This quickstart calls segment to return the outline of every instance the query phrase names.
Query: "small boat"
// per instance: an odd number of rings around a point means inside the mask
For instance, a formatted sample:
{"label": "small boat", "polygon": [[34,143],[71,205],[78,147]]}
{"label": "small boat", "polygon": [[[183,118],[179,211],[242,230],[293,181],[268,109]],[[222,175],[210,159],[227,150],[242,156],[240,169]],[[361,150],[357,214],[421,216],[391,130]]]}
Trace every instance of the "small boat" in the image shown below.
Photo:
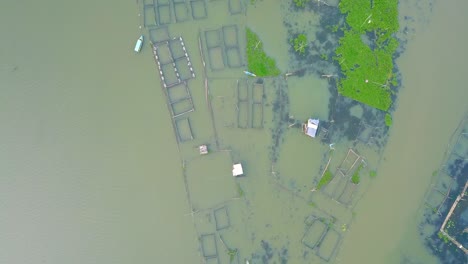
{"label": "small boat", "polygon": [[143,43],[144,36],[142,34],[137,41],[135,46],[134,51],[138,53],[139,51],[140,53]]}
{"label": "small boat", "polygon": [[248,71],[244,71],[245,74],[249,76],[256,77],[256,75]]}

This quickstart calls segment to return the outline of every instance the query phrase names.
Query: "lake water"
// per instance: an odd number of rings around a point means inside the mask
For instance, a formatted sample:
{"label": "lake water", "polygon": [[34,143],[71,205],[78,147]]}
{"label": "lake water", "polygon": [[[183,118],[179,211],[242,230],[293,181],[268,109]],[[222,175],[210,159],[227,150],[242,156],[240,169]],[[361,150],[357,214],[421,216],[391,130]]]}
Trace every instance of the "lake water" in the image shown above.
{"label": "lake water", "polygon": [[[403,79],[387,145],[383,150],[348,139],[337,140],[334,152],[325,143],[305,137],[297,127],[285,119],[302,121],[312,116],[329,120],[328,101],[331,96],[326,79],[313,75],[267,78],[261,83],[243,76],[245,46],[244,27],[249,27],[259,35],[266,53],[273,56],[282,72],[292,72],[305,66],[290,59],[288,32],[304,31],[312,42],[318,29],[318,16],[302,11],[294,13],[289,1],[243,1],[242,9],[237,9],[237,1],[220,0],[172,3],[170,17],[162,0],[155,8],[153,1],[81,1],[69,2],[46,0],[35,3],[12,2],[0,4],[0,59],[0,234],[0,263],[245,263],[321,263],[327,260],[334,263],[399,263],[406,259],[419,263],[438,263],[426,250],[418,235],[416,218],[431,180],[431,173],[438,168],[451,135],[468,110],[465,82],[468,39],[463,19],[468,8],[467,1],[400,1],[401,25],[408,26],[406,50],[397,61]],[[172,118],[186,108],[167,107],[167,98],[186,96],[183,84],[164,90],[148,40],[139,55],[133,52],[134,43],[141,33],[158,41],[164,40],[160,31],[151,31],[146,23],[154,23],[154,10],[159,10],[161,20],[167,19],[170,38],[182,36],[196,77],[186,80],[195,111]],[[349,179],[338,175],[350,147],[366,161],[359,186],[349,185]],[[312,192],[328,161],[335,178],[325,189]],[[231,176],[231,165],[242,162],[246,176],[238,179]],[[199,156],[198,145],[207,144],[210,152],[207,156]],[[219,32],[225,38],[221,45],[212,44]],[[352,115],[362,117],[360,106],[352,109]],[[367,175],[372,169],[378,171],[375,180]],[[199,39],[204,55],[199,53]],[[320,248],[313,245],[320,240]]]}

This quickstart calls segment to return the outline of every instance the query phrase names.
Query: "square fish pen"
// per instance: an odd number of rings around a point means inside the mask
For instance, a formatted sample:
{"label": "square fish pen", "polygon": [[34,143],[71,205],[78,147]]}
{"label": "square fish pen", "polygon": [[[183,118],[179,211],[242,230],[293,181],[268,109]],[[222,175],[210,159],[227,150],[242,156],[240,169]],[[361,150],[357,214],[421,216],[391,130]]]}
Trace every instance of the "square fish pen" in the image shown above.
{"label": "square fish pen", "polygon": [[243,6],[241,0],[228,0],[228,8],[231,15],[241,14],[243,11]]}
{"label": "square fish pen", "polygon": [[210,234],[205,234],[201,235],[200,240],[202,254],[205,259],[207,259],[218,258],[218,254],[216,238],[215,232]]}
{"label": "square fish pen", "polygon": [[179,23],[187,21],[191,19],[190,12],[187,1],[185,0],[174,0],[173,2],[174,14],[176,23]]}
{"label": "square fish pen", "polygon": [[361,156],[357,154],[354,150],[350,148],[345,158],[340,165],[337,170],[337,174],[338,172],[340,173],[344,176],[348,176],[356,167],[361,158]]}
{"label": "square fish pen", "polygon": [[159,27],[155,27],[149,28],[149,33],[150,41],[155,45],[162,42],[168,42],[166,41],[170,40],[170,36],[169,31],[167,26],[161,26]]}
{"label": "square fish pen", "polygon": [[175,129],[177,134],[177,138],[180,143],[186,142],[194,139],[191,126],[190,121],[188,117],[184,117],[186,118],[178,118],[174,120]]}
{"label": "square fish pen", "polygon": [[171,106],[172,117],[175,118],[195,110],[192,97],[186,82],[177,85],[169,88],[167,88],[167,92],[170,106]]}
{"label": "square fish pen", "polygon": [[156,19],[158,25],[164,25],[171,24],[172,22],[172,17],[171,2],[168,0],[154,0],[154,11],[156,15]]}
{"label": "square fish pen", "polygon": [[214,216],[216,224],[216,230],[218,231],[224,229],[226,229],[230,227],[230,220],[228,211],[226,206],[224,206],[220,208],[214,210]]}
{"label": "square fish pen", "polygon": [[192,12],[192,18],[196,20],[198,20],[203,19],[207,17],[207,7],[205,1],[206,0],[191,0],[190,3],[191,8]]}

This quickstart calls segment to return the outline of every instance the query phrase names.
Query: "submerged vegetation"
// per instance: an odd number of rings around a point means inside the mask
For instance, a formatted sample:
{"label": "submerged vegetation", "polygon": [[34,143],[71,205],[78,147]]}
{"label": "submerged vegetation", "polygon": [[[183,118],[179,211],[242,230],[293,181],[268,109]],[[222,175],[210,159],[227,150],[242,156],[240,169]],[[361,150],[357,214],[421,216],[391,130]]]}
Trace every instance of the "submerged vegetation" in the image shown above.
{"label": "submerged vegetation", "polygon": [[331,172],[327,169],[324,173],[322,177],[317,185],[316,189],[319,190],[324,186],[330,182],[332,180],[333,176]]}
{"label": "submerged vegetation", "polygon": [[443,240],[444,243],[448,243],[449,241],[449,239],[446,235],[439,231],[438,233],[438,237],[442,240]]}
{"label": "submerged vegetation", "polygon": [[305,7],[305,5],[311,0],[293,0],[296,6],[297,7],[301,8]]}
{"label": "submerged vegetation", "polygon": [[391,126],[392,124],[392,118],[390,114],[388,113],[386,113],[385,118],[385,122],[386,126]]}
{"label": "submerged vegetation", "polygon": [[293,45],[295,52],[299,53],[300,55],[304,55],[307,47],[308,45],[307,40],[307,36],[304,34],[300,34],[292,41],[293,43]]}
{"label": "submerged vegetation", "polygon": [[271,76],[276,76],[280,74],[280,70],[276,67],[276,61],[265,53],[263,49],[263,45],[258,36],[254,32],[247,28],[246,30],[247,48],[247,58],[248,70],[253,73],[260,77]]}
{"label": "submerged vegetation", "polygon": [[360,180],[360,175],[359,175],[361,170],[363,166],[362,163],[356,170],[353,174],[351,178],[351,182],[354,184],[359,184]]}
{"label": "submerged vegetation", "polygon": [[347,15],[346,18],[347,25],[344,30],[344,35],[339,41],[339,46],[336,50],[336,55],[335,59],[339,62],[344,78],[341,79],[338,85],[338,91],[343,95],[378,109],[385,111],[389,109],[392,103],[391,95],[390,84],[395,84],[395,76],[393,72],[393,56],[399,44],[397,40],[392,36],[399,29],[398,18],[398,1],[376,1],[370,2],[366,0],[341,0],[339,6],[341,12]]}
{"label": "submerged vegetation", "polygon": [[244,192],[244,191],[240,185],[239,183],[235,184],[237,185],[237,192],[239,197],[243,197],[245,193]]}

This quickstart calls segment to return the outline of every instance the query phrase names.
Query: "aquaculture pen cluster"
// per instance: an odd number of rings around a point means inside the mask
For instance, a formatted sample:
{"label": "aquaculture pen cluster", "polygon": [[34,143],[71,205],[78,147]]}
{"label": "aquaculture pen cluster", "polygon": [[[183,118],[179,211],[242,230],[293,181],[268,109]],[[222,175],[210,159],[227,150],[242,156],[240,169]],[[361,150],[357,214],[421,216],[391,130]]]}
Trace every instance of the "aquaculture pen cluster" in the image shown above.
{"label": "aquaculture pen cluster", "polygon": [[254,82],[252,82],[247,79],[242,79],[237,82],[237,103],[236,107],[237,113],[237,128],[251,128],[262,129],[264,120],[263,121],[264,101],[264,84],[262,79],[259,79]]}
{"label": "aquaculture pen cluster", "polygon": [[306,231],[303,236],[301,241],[304,245],[312,250],[318,256],[322,259],[326,261],[330,261],[332,257],[338,249],[342,239],[342,234],[338,231],[334,225],[335,219],[330,216],[326,216],[326,217],[314,215],[310,215],[305,219],[305,223],[307,227]]}
{"label": "aquaculture pen cluster", "polygon": [[243,62],[241,54],[241,50],[239,42],[239,36],[238,29],[237,25],[228,25],[221,28],[206,30],[204,32],[205,46],[207,50],[207,57],[210,67],[211,71],[217,71],[225,69],[226,66],[230,68],[239,68],[243,66]]}
{"label": "aquaculture pen cluster", "polygon": [[[300,127],[303,120],[296,120],[291,115],[288,76],[299,75],[297,71],[285,76],[277,76],[280,72],[274,60],[264,52],[261,37],[240,23],[230,23],[212,28],[207,27],[206,23],[196,24],[200,19],[208,19],[214,4],[224,4],[226,13],[233,15],[243,15],[246,8],[241,0],[214,1],[197,0],[193,1],[177,0],[143,0],[143,24],[149,35],[153,54],[171,118],[182,166],[182,173],[189,209],[199,245],[199,252],[202,263],[240,263],[241,258],[263,261],[273,258],[272,250],[263,238],[260,243],[265,253],[247,252],[246,247],[231,235],[237,232],[242,224],[244,229],[251,217],[241,218],[240,213],[250,209],[251,197],[246,194],[250,187],[242,184],[242,180],[232,177],[229,170],[232,165],[244,160],[247,169],[255,170],[254,165],[240,155],[252,155],[245,151],[246,142],[239,142],[234,133],[252,135],[263,140],[264,130],[272,133],[265,146],[270,143],[270,154],[271,176],[266,179],[256,178],[279,194],[283,193],[299,199],[299,205],[307,207],[299,217],[299,227],[303,229],[301,235],[290,240],[306,252],[300,258],[304,261],[311,261],[310,256],[329,262],[336,256],[347,228],[352,222],[352,210],[356,203],[356,195],[361,186],[355,176],[363,173],[360,168],[368,166],[361,151],[364,146],[381,145],[381,137],[386,131],[380,120],[381,114],[363,106],[363,116],[358,118],[350,115],[348,109],[353,104],[350,99],[336,96],[330,101],[330,121],[322,120],[316,143],[331,149],[324,154],[321,169],[306,170],[305,192],[298,191],[298,187],[287,183],[279,158],[283,155],[286,133]],[[188,22],[198,26],[198,40],[193,40],[188,35],[172,37],[169,31],[173,24]],[[248,65],[244,60],[257,62],[248,66],[259,70],[259,75],[275,75],[259,78],[246,78],[241,69]],[[333,144],[344,135],[351,139],[349,147],[334,150]],[[198,42],[199,54],[189,54],[184,40]],[[323,204],[319,207],[314,202],[317,196],[327,197],[332,205]],[[206,115],[201,106],[200,94],[204,94],[204,98],[208,111]],[[323,179],[323,187],[309,193],[310,188]],[[202,65],[203,74],[195,75],[194,68]],[[283,249],[278,255],[282,260],[287,259],[287,255]],[[204,87],[204,93],[196,90],[198,86]],[[203,146],[203,154],[199,151]]]}
{"label": "aquaculture pen cluster", "polygon": [[203,0],[143,0],[143,24],[145,28],[150,28],[173,24],[174,23],[181,23],[193,20],[198,20],[207,18],[207,3]]}
{"label": "aquaculture pen cluster", "polygon": [[468,184],[468,114],[462,120],[450,140],[448,149],[446,150],[444,160],[438,169],[433,172],[433,181],[431,189],[426,195],[425,202],[424,219],[420,225],[420,233],[429,248],[442,260],[456,262],[465,262],[468,251],[467,227],[468,222],[464,216],[468,211],[468,200],[466,199]]}

